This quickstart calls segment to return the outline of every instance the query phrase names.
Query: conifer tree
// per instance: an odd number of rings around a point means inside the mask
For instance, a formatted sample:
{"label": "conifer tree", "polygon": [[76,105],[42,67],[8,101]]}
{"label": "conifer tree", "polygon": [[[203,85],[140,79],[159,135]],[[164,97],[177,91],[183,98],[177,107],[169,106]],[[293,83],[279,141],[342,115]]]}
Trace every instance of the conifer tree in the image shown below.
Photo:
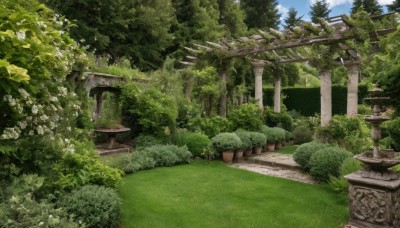
{"label": "conifer tree", "polygon": [[246,14],[245,23],[250,28],[257,28],[261,29],[270,28],[277,28],[280,22],[279,20],[281,15],[279,14],[277,9],[278,3],[276,0],[240,0],[240,5]]}
{"label": "conifer tree", "polygon": [[400,0],[395,0],[392,2],[393,3],[387,6],[388,11],[392,12],[395,11],[400,11]]}
{"label": "conifer tree", "polygon": [[318,23],[318,18],[323,18],[325,19],[329,17],[329,13],[332,11],[329,8],[329,3],[326,2],[326,0],[317,0],[310,8],[311,10],[309,14],[313,23]]}
{"label": "conifer tree", "polygon": [[285,23],[284,28],[287,29],[291,27],[297,26],[302,20],[301,19],[303,16],[298,17],[297,15],[298,13],[294,8],[290,8],[287,16],[284,20]]}
{"label": "conifer tree", "polygon": [[351,14],[355,14],[360,7],[363,6],[364,10],[370,14],[373,15],[379,15],[383,13],[382,7],[381,7],[377,1],[378,0],[355,0],[353,3],[351,10]]}

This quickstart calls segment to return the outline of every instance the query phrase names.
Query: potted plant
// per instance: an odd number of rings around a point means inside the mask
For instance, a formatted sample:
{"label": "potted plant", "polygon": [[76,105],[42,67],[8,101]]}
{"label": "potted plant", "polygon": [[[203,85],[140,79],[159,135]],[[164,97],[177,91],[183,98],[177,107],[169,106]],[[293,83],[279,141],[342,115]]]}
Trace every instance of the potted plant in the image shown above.
{"label": "potted plant", "polygon": [[275,149],[277,150],[281,149],[282,145],[282,143],[285,139],[285,130],[281,128],[277,127],[274,127],[273,130],[274,130],[277,137],[277,140],[275,144]]}
{"label": "potted plant", "polygon": [[289,143],[292,137],[292,136],[291,132],[290,132],[286,130],[285,131],[285,141],[284,139],[285,144]]}
{"label": "potted plant", "polygon": [[[235,160],[239,161],[243,158],[243,154],[245,150],[248,150],[248,148],[253,148],[252,147],[251,140],[249,132],[242,129],[239,129],[235,131],[235,133],[240,139],[242,143],[242,144],[241,148],[240,148],[235,151],[234,158]],[[253,151],[250,149],[250,155],[247,156],[249,156],[251,155],[251,151]]]}
{"label": "potted plant", "polygon": [[222,153],[223,161],[227,163],[232,163],[233,158],[234,154],[234,151],[242,146],[242,143],[240,139],[236,134],[232,133],[220,133],[212,138],[212,145],[215,150]]}
{"label": "potted plant", "polygon": [[261,129],[261,133],[262,133],[266,136],[267,142],[266,144],[268,151],[275,151],[275,143],[277,142],[278,138],[275,130],[274,129],[264,125]]}
{"label": "potted plant", "polygon": [[254,147],[256,155],[257,154],[261,154],[262,148],[262,146],[266,144],[266,138],[264,134],[259,132],[249,132],[251,140],[252,146]]}

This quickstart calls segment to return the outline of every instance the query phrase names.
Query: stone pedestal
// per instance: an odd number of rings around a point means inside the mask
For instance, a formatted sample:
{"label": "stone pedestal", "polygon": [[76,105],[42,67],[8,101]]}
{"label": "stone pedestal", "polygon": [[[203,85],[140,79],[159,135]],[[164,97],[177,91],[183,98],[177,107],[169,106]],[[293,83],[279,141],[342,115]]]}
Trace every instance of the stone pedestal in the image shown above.
{"label": "stone pedestal", "polygon": [[400,228],[400,180],[398,179],[386,181],[388,180],[373,179],[362,177],[362,171],[358,171],[344,177],[349,181],[349,211],[350,215],[348,227],[369,228]]}

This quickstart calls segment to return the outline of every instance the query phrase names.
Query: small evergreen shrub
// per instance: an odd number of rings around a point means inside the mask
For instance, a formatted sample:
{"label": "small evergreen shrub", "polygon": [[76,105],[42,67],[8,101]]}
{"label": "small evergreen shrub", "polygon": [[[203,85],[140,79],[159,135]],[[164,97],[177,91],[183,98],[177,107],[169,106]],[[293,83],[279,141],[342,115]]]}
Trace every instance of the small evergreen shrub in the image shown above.
{"label": "small evergreen shrub", "polygon": [[186,147],[187,145],[189,151],[194,155],[192,156],[196,156],[200,157],[204,155],[204,154],[208,154],[211,147],[211,141],[208,137],[208,136],[202,133],[188,133],[186,137]]}
{"label": "small evergreen shrub", "polygon": [[266,109],[264,116],[265,116],[265,123],[267,126],[274,127],[280,127],[286,130],[291,131],[292,131],[293,125],[293,118],[286,112],[277,113],[270,109]]}
{"label": "small evergreen shrub", "polygon": [[288,141],[292,139],[292,133],[286,130],[285,131],[285,140]]}
{"label": "small evergreen shrub", "polygon": [[277,138],[277,142],[285,140],[286,136],[285,138],[286,135],[285,130],[279,127],[273,127],[275,128],[271,128],[273,129],[275,133]]}
{"label": "small evergreen shrub", "polygon": [[116,226],[118,224],[120,217],[120,209],[122,201],[116,190],[102,186],[91,185],[87,185],[74,190],[70,193],[63,196],[57,203],[58,206],[65,209],[69,213],[75,215],[77,220],[80,220],[88,226],[86,227],[91,227],[95,228],[102,227],[107,228]]}
{"label": "small evergreen shrub", "polygon": [[351,153],[345,150],[335,147],[330,147],[321,149],[314,153],[311,157],[309,162],[310,170],[310,174],[317,180],[323,182],[327,182],[331,176],[338,177],[339,175],[339,171],[340,167],[345,159],[352,157]]}
{"label": "small evergreen shrub", "polygon": [[249,132],[252,146],[255,147],[261,147],[265,145],[266,143],[266,137],[263,133],[257,132]]}
{"label": "small evergreen shrub", "polygon": [[312,155],[319,150],[331,147],[331,146],[332,145],[315,142],[309,142],[311,143],[306,143],[301,145],[298,147],[293,155],[293,158],[296,163],[300,165],[301,168],[305,170],[309,170],[310,168],[309,162],[310,160]]}
{"label": "small evergreen shrub", "polygon": [[279,140],[278,137],[276,130],[274,130],[274,129],[267,126],[263,125],[260,130],[260,132],[264,134],[266,137],[267,143],[268,143],[272,144],[277,142]]}
{"label": "small evergreen shrub", "polygon": [[354,158],[351,157],[344,160],[342,165],[340,166],[339,173],[339,177],[330,176],[329,185],[336,191],[347,195],[349,183],[348,182],[344,177],[344,176],[357,171],[361,169],[362,167],[362,163]]}
{"label": "small evergreen shrub", "polygon": [[188,130],[192,131],[193,132],[201,132],[205,134],[210,138],[211,138],[222,132],[229,132],[233,129],[233,125],[231,121],[226,118],[225,118],[218,116],[213,116],[215,117],[207,118],[194,118],[189,120],[188,126]]}
{"label": "small evergreen shrub", "polygon": [[135,148],[146,147],[155,145],[163,143],[161,141],[161,140],[151,135],[141,134],[135,138],[134,141],[134,146]]}
{"label": "small evergreen shrub", "polygon": [[293,139],[295,144],[301,144],[306,143],[312,141],[312,136],[313,134],[309,128],[305,126],[300,126],[295,128],[292,134]]}
{"label": "small evergreen shrub", "polygon": [[212,145],[215,150],[219,152],[226,151],[233,151],[242,147],[242,143],[240,139],[236,134],[232,133],[221,133],[212,138]]}
{"label": "small evergreen shrub", "polygon": [[241,129],[239,129],[234,132],[240,139],[242,143],[242,148],[240,149],[246,149],[253,146],[252,145],[251,137],[248,131]]}
{"label": "small evergreen shrub", "polygon": [[244,104],[228,113],[228,119],[232,122],[234,129],[239,129],[239,128],[251,131],[256,131],[261,127],[262,123],[263,114],[262,111],[258,105],[254,104],[246,103],[248,104]]}

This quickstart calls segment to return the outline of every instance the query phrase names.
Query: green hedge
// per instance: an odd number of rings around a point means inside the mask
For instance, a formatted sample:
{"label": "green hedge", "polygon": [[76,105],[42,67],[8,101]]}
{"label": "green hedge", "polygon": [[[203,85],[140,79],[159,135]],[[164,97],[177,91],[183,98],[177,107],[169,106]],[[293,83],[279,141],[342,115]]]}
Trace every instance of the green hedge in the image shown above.
{"label": "green hedge", "polygon": [[[292,110],[294,109],[300,113],[305,116],[311,116],[316,113],[320,113],[320,87],[310,88],[295,88],[292,87],[288,88],[283,88],[281,92],[288,97],[283,101],[288,110]],[[332,86],[332,109],[333,115],[337,114],[341,115],[346,114],[347,104],[347,87],[339,86]],[[265,105],[273,107],[274,88],[263,88],[263,100]],[[360,104],[363,100],[367,95],[367,85],[359,85],[359,90],[358,95]]]}

